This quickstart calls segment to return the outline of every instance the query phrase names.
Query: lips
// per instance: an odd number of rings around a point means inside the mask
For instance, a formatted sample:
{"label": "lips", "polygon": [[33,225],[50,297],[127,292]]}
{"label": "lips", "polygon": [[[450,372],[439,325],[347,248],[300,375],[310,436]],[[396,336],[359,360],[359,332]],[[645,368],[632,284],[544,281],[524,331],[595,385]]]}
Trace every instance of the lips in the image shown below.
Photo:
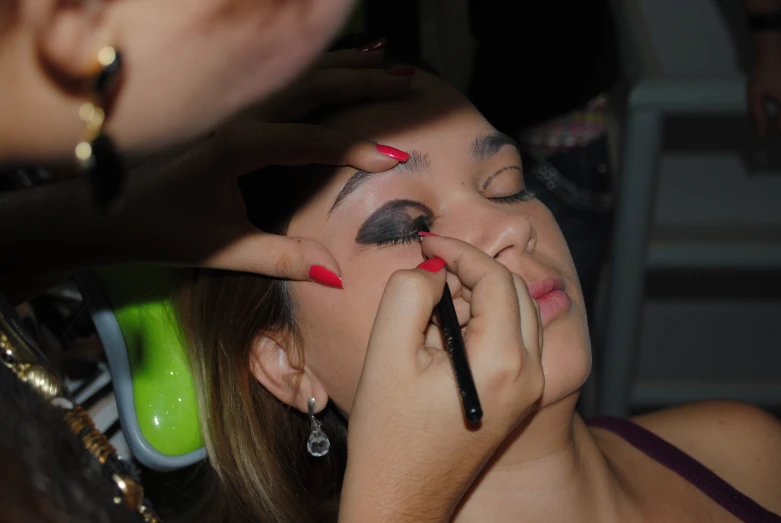
{"label": "lips", "polygon": [[564,287],[564,282],[560,279],[549,279],[535,282],[528,285],[528,290],[531,297],[535,299],[538,299],[544,295],[556,290],[562,290]]}
{"label": "lips", "polygon": [[545,326],[556,317],[568,311],[572,304],[570,297],[564,291],[564,284],[563,280],[550,279],[536,282],[529,285],[529,295],[538,302],[540,310],[540,314],[543,326]]}

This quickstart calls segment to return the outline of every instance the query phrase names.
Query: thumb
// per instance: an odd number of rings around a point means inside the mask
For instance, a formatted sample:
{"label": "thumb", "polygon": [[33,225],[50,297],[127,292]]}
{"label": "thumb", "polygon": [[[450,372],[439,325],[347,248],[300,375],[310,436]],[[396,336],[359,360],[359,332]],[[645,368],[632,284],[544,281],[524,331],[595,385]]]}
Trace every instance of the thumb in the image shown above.
{"label": "thumb", "polygon": [[261,274],[279,278],[304,281],[309,280],[331,287],[342,288],[339,265],[331,254],[322,244],[310,239],[296,238],[266,233],[253,229],[250,233],[241,236],[209,259],[206,265],[212,268]]}
{"label": "thumb", "polygon": [[340,132],[317,125],[303,124],[273,124],[257,122],[245,119],[232,124],[217,135],[216,142],[221,158],[231,162],[233,171],[238,175],[242,175],[264,166],[271,165],[291,166],[313,164],[346,165],[369,172],[381,172],[393,168],[400,162],[404,162],[410,157],[406,152],[367,140],[358,139]]}
{"label": "thumb", "polygon": [[424,345],[426,332],[434,307],[442,297],[445,281],[444,261],[432,272],[431,267],[425,269],[399,270],[393,274],[386,285],[372,329],[363,372],[370,367],[377,369],[393,369],[411,371],[415,366],[418,350]]}

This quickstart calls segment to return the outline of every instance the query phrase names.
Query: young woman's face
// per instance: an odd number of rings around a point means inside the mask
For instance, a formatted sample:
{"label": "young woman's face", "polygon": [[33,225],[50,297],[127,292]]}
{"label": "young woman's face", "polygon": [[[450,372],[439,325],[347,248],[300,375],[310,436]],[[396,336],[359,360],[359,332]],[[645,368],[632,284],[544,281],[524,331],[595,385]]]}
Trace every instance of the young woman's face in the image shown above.
{"label": "young woman's face", "polygon": [[[561,280],[572,306],[548,311],[549,304],[543,306],[543,360],[546,382],[543,405],[550,404],[578,390],[590,371],[590,350],[583,299],[571,256],[554,218],[543,204],[526,196],[519,152],[510,140],[500,134],[453,88],[431,75],[417,73],[412,97],[341,111],[324,124],[412,153],[408,162],[381,174],[364,174],[349,168],[340,169],[292,219],[287,235],[317,239],[329,249],[341,266],[344,290],[335,290],[305,282],[292,283],[292,293],[303,335],[306,365],[315,373],[338,408],[349,414],[360,375],[370,332],[386,282],[395,270],[413,268],[423,260],[413,219],[425,215],[433,233],[466,241],[496,258],[533,287],[538,281]],[[461,318],[466,318],[467,304],[460,298],[461,286],[452,274],[447,277]],[[432,324],[428,338],[436,344],[439,331]]]}

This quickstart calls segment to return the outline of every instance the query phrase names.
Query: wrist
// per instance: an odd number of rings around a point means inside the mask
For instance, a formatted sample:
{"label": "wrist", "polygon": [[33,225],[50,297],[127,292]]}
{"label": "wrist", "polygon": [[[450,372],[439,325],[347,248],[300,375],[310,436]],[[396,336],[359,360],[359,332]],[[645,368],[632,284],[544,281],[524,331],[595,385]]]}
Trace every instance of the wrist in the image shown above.
{"label": "wrist", "polygon": [[451,490],[444,485],[440,488],[431,487],[431,482],[423,482],[411,477],[403,480],[401,485],[373,468],[363,475],[358,474],[355,468],[348,463],[342,490],[339,523],[362,523],[366,521],[374,521],[384,523],[449,523],[461,496],[451,499],[443,499],[445,493]]}

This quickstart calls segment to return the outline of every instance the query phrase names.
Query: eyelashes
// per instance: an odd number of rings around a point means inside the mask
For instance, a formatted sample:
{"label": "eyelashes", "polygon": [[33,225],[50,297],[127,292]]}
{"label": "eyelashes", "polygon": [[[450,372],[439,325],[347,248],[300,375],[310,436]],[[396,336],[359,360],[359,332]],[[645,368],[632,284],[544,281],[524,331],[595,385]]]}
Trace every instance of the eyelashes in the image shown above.
{"label": "eyelashes", "polygon": [[525,188],[520,191],[512,195],[491,198],[491,200],[500,203],[513,203],[533,200],[535,197],[534,193]]}
{"label": "eyelashes", "polygon": [[418,233],[420,231],[417,231],[408,235],[401,237],[386,239],[380,241],[375,244],[378,246],[383,246],[402,245],[420,242],[420,237]]}
{"label": "eyelashes", "polygon": [[[390,246],[405,245],[415,243],[419,243],[420,239],[419,233],[421,229],[417,224],[419,218],[417,218],[410,223],[409,232],[391,237],[388,237],[375,241],[374,244],[381,247]],[[529,201],[535,199],[534,193],[525,188],[520,191],[511,195],[491,198],[490,200],[499,203],[506,204]],[[430,217],[424,216],[419,217],[424,219],[430,224]]]}

